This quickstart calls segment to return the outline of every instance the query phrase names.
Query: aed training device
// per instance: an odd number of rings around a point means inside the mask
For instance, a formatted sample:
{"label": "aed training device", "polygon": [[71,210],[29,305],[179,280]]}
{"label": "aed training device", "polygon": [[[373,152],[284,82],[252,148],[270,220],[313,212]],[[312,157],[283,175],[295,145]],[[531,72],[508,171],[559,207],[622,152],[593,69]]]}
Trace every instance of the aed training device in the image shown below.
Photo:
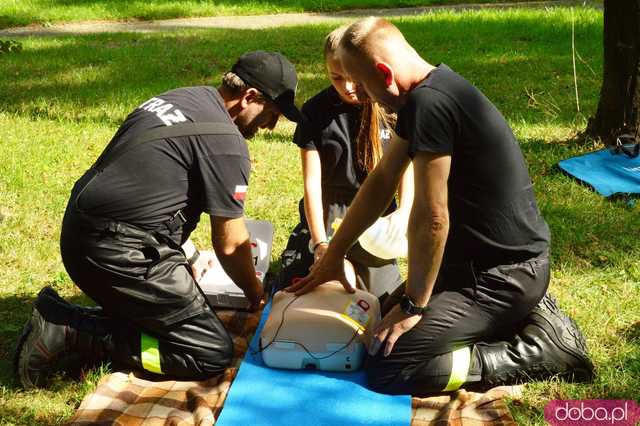
{"label": "aed training device", "polygon": [[[227,308],[244,310],[249,308],[250,304],[243,291],[231,279],[224,271],[220,263],[215,256],[215,252],[213,252],[214,258],[214,266],[203,275],[198,284],[212,306],[220,308]],[[251,250],[257,278],[262,282],[269,268],[274,231],[273,225],[269,221],[253,220],[247,219],[245,223],[250,236]]]}
{"label": "aed training device", "polygon": [[269,367],[289,369],[314,369],[326,371],[355,371],[361,367],[364,355],[373,330],[380,320],[380,306],[377,297],[370,293],[357,289],[354,294],[348,293],[338,281],[332,281],[316,287],[312,292],[299,296],[279,290],[274,296],[270,314],[260,335],[260,349],[264,363]]}

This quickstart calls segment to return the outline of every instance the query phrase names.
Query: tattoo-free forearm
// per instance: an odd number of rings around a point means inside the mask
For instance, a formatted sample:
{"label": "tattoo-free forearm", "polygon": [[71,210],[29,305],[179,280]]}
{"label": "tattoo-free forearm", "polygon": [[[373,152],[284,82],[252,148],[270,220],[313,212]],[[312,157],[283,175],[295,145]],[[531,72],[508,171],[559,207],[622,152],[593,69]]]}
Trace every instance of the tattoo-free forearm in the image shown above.
{"label": "tattoo-free forearm", "polygon": [[408,263],[408,278],[406,292],[418,306],[425,306],[430,298],[434,285],[440,269],[449,230],[448,215],[425,218],[424,213],[412,208],[409,222],[408,235],[409,250]]}
{"label": "tattoo-free forearm", "polygon": [[255,268],[252,257],[250,240],[248,239],[243,242],[234,248],[230,247],[224,249],[221,247],[216,247],[216,255],[224,270],[234,283],[244,291],[255,292],[256,281]]}
{"label": "tattoo-free forearm", "polygon": [[408,279],[406,292],[419,307],[426,305],[430,297],[434,285],[439,272],[449,231],[448,180],[451,162],[451,157],[447,155],[428,153],[423,152],[416,154],[413,161],[415,184],[415,195],[409,221],[408,232],[409,253],[408,266]]}
{"label": "tattoo-free forearm", "polygon": [[221,264],[224,270],[236,285],[241,288],[254,304],[262,293],[262,287],[255,275],[255,268],[252,256],[249,234],[245,226],[243,218],[239,218],[231,219],[219,217],[212,217],[212,241],[217,257]]}

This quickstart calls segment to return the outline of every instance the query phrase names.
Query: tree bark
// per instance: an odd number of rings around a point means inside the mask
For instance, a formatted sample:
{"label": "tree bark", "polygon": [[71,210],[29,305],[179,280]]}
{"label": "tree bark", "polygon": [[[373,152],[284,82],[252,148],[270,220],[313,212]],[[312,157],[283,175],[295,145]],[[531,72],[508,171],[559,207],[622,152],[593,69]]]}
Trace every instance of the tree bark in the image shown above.
{"label": "tree bark", "polygon": [[604,0],[604,57],[603,80],[597,112],[589,121],[586,132],[589,136],[600,139],[606,144],[615,144],[618,136],[625,133],[635,135],[637,141],[640,134],[640,86],[638,82],[640,51],[640,0]]}

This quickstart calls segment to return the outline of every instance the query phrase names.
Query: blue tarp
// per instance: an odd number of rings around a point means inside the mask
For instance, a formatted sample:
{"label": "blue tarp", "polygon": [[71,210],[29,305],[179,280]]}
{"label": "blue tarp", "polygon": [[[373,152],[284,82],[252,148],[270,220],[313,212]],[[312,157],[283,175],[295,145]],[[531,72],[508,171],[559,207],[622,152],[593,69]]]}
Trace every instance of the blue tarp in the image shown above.
{"label": "blue tarp", "polygon": [[632,158],[622,153],[616,153],[608,148],[560,161],[558,165],[564,171],[594,188],[596,192],[606,197],[617,195],[640,194],[640,156]]}
{"label": "blue tarp", "polygon": [[259,353],[257,353],[259,335],[270,310],[270,303],[264,310],[260,324],[232,385],[221,413],[215,426],[237,426],[241,425],[266,426],[409,426],[411,417],[411,399],[409,395],[393,396],[380,394],[369,390],[364,386],[364,375],[362,371],[343,373],[312,371],[273,369],[265,366]]}

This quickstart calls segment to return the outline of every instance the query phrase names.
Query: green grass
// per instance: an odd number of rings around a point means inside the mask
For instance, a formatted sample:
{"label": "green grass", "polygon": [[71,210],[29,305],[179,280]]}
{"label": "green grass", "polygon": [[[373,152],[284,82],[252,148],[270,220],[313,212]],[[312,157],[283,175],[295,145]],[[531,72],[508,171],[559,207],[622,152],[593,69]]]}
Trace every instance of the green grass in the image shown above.
{"label": "green grass", "polygon": [[[0,28],[34,24],[48,24],[60,22],[91,20],[128,20],[133,19],[148,20],[189,17],[236,15],[250,15],[301,12],[326,12],[357,8],[390,7],[388,0],[272,0],[267,2],[255,0],[188,0],[184,1],[158,0],[140,1],[112,0],[76,1],[62,0],[0,0]],[[392,7],[404,7],[468,3],[497,3],[505,0],[401,0],[392,3]],[[527,0],[510,0],[514,2]]]}
{"label": "green grass", "polygon": [[[321,44],[329,26],[312,26],[257,31],[187,30],[165,34],[121,34],[23,38],[23,52],[2,55],[0,90],[0,250],[4,262],[0,279],[0,424],[59,424],[70,417],[85,394],[91,390],[103,372],[93,370],[82,382],[59,376],[50,389],[22,392],[11,379],[10,360],[13,346],[39,289],[49,283],[73,301],[87,302],[65,273],[58,252],[58,236],[67,196],[74,182],[93,161],[130,110],[158,92],[181,86],[218,83],[221,75],[243,51],[260,48],[281,51],[292,59],[300,73],[300,100],[306,99],[328,84],[323,70]],[[597,147],[591,142],[577,142],[575,138],[597,106],[602,64],[602,12],[575,9],[576,48],[582,59],[577,65],[581,113],[576,113],[571,55],[571,16],[570,10],[442,13],[396,21],[413,45],[431,63],[445,62],[477,85],[504,112],[520,140],[529,165],[541,209],[552,230],[553,277],[551,287],[564,309],[577,320],[586,335],[599,376],[591,384],[570,384],[552,381],[529,384],[523,401],[511,406],[519,423],[543,425],[543,409],[548,400],[558,398],[621,398],[638,400],[640,385],[640,243],[640,209],[628,206],[624,200],[606,200],[558,171],[556,161]],[[271,135],[260,135],[250,143],[254,168],[247,205],[247,215],[272,221],[277,229],[273,255],[276,261],[297,218],[296,203],[302,193],[298,151],[290,142],[294,126],[282,122]],[[197,244],[208,245],[208,225],[194,233]]]}

